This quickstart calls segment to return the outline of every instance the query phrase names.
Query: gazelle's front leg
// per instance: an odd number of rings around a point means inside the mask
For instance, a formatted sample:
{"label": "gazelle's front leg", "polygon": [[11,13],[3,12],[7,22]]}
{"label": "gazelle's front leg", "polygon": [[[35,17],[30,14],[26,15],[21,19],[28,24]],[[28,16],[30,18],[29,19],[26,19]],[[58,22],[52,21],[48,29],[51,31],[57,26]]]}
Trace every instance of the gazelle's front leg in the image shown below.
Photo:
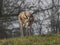
{"label": "gazelle's front leg", "polygon": [[22,37],[23,35],[23,25],[20,21],[20,33]]}

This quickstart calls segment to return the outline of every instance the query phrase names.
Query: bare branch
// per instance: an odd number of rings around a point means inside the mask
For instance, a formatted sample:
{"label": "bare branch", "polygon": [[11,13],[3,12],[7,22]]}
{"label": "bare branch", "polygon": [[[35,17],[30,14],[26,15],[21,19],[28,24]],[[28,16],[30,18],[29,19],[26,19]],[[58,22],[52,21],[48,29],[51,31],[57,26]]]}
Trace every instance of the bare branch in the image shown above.
{"label": "bare branch", "polygon": [[57,6],[53,6],[46,9],[44,9],[38,10],[40,9],[34,10],[35,11],[31,14],[34,14],[38,12],[49,10],[55,7],[60,7],[60,5],[55,5]]}

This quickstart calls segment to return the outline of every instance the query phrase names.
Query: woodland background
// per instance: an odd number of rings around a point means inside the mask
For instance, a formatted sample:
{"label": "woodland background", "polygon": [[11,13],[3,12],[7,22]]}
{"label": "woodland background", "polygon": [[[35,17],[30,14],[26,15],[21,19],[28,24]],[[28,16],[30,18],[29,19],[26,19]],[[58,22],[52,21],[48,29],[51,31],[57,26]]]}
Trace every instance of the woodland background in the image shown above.
{"label": "woodland background", "polygon": [[60,32],[60,0],[0,0],[0,38],[5,38],[16,37],[20,36],[20,31],[19,33],[20,29],[20,27],[19,29],[20,25],[17,18],[18,15],[21,10],[27,10],[32,12],[30,13],[35,13],[33,15],[35,19],[35,21],[32,26],[32,30],[34,35],[38,35],[47,34],[55,34],[55,33],[59,34]]}

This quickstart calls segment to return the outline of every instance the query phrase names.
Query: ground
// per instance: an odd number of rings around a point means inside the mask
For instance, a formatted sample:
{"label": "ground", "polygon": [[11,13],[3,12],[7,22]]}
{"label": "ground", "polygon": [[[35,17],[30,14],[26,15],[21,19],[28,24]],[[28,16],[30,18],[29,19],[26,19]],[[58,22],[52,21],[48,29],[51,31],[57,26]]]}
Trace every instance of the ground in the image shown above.
{"label": "ground", "polygon": [[60,34],[54,34],[52,35],[44,35],[40,36],[42,35],[38,36],[31,36],[19,37],[12,38],[6,39],[0,39],[0,45],[60,45]]}

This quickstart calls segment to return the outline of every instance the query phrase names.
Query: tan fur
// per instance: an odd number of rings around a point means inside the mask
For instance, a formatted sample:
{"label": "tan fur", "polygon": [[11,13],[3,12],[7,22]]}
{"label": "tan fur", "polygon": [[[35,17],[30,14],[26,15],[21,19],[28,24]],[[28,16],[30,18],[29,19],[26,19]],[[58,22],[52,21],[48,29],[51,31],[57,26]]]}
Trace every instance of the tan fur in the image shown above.
{"label": "tan fur", "polygon": [[[34,21],[34,17],[33,16],[30,12],[26,11],[21,12],[18,16],[18,18],[20,25],[20,32],[22,37],[23,35],[23,29],[24,25],[26,29],[26,32],[28,32],[28,28],[32,28],[31,27]],[[30,32],[29,33],[30,35]]]}

